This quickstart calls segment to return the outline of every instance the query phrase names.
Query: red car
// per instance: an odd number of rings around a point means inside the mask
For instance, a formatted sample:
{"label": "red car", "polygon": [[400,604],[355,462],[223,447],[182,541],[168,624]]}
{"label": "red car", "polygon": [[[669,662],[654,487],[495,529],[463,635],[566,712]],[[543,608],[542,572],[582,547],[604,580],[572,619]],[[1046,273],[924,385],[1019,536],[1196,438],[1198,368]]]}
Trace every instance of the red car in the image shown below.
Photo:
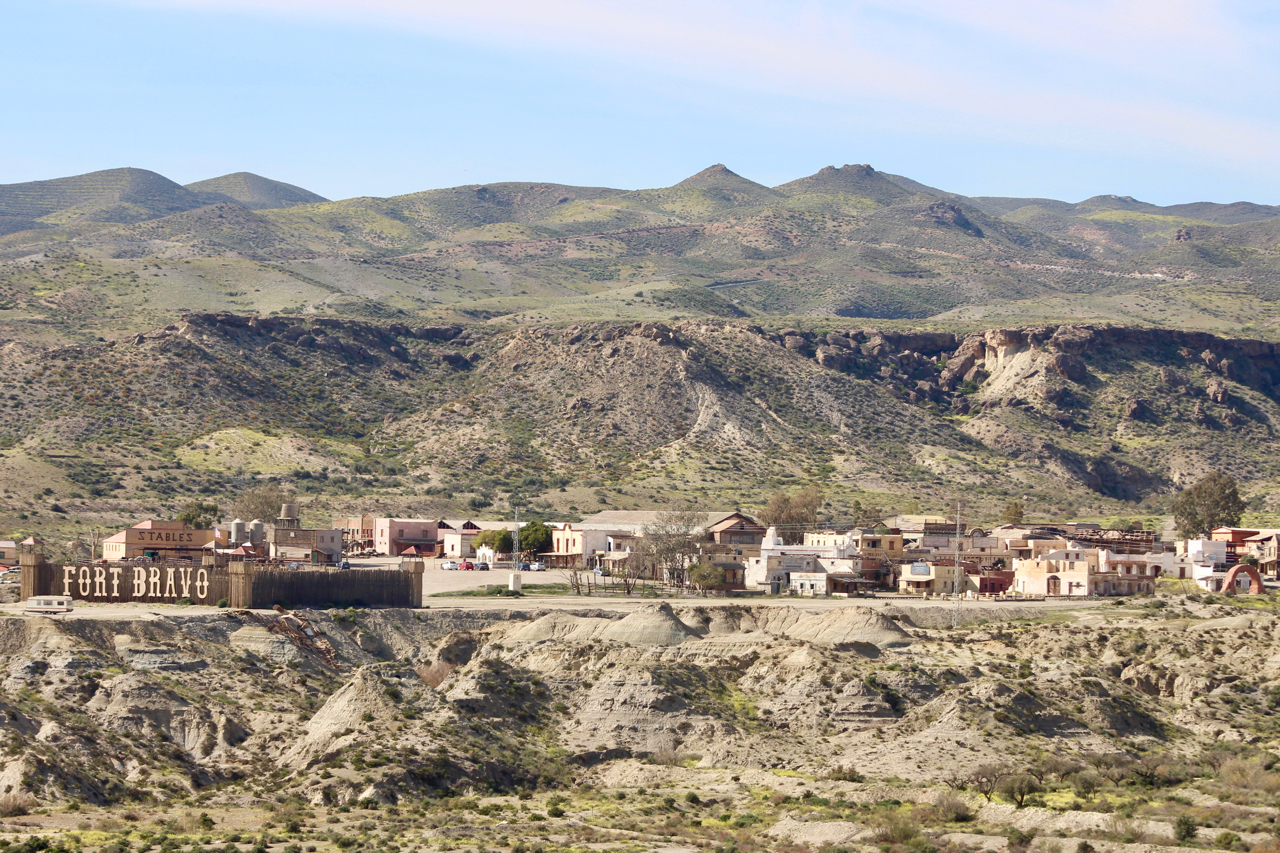
{"label": "red car", "polygon": [[475,570],[475,564],[470,561],[465,560],[460,563],[459,569],[468,571]]}

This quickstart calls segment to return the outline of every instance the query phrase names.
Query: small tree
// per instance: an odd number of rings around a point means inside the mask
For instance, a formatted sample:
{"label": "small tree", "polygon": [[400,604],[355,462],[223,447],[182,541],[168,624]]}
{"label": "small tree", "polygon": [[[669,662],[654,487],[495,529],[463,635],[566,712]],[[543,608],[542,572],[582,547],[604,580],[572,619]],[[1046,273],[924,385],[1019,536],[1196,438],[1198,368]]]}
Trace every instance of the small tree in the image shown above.
{"label": "small tree", "polygon": [[816,485],[811,485],[792,495],[780,492],[774,494],[759,515],[759,522],[765,526],[777,528],[780,535],[787,544],[798,544],[802,542],[804,531],[816,527],[818,512],[824,501],[821,491]]}
{"label": "small tree", "polygon": [[552,541],[552,529],[540,520],[523,525],[519,531],[520,547],[522,552],[537,554],[547,550],[550,546]]}
{"label": "small tree", "polygon": [[847,513],[854,527],[863,527],[877,524],[884,518],[884,514],[880,507],[871,504],[865,505],[855,499],[850,506]]}
{"label": "small tree", "polygon": [[1112,783],[1117,785],[1130,776],[1132,761],[1127,755],[1105,753],[1095,753],[1086,757],[1087,761],[1094,767],[1097,773]]}
{"label": "small tree", "polygon": [[1043,792],[1044,788],[1034,777],[1028,774],[1017,774],[1001,778],[998,783],[997,788],[999,794],[1014,803],[1017,808],[1022,808],[1028,796]]}
{"label": "small tree", "polygon": [[1102,785],[1102,781],[1095,773],[1088,771],[1080,771],[1071,777],[1073,791],[1077,797],[1083,800],[1090,800]]}
{"label": "small tree", "polygon": [[989,802],[997,790],[1000,781],[1009,775],[1009,770],[1002,765],[984,764],[974,769],[970,775],[970,782],[973,788]]}
{"label": "small tree", "polygon": [[1237,526],[1246,507],[1239,494],[1236,481],[1229,476],[1214,472],[1209,474],[1194,485],[1180,492],[1173,502],[1172,508],[1174,519],[1179,535],[1185,538],[1203,537],[1215,528],[1225,526]]}
{"label": "small tree", "polygon": [[240,494],[233,505],[232,510],[234,516],[246,521],[256,520],[273,521],[277,518],[283,505],[297,501],[295,494],[282,488],[279,484],[267,482],[250,488]]}
{"label": "small tree", "polygon": [[191,501],[186,504],[181,512],[177,515],[176,520],[182,522],[191,528],[199,530],[210,528],[219,516],[219,508],[216,504],[198,501]]}
{"label": "small tree", "polygon": [[644,566],[652,569],[655,579],[665,578],[668,582],[682,587],[687,579],[688,568],[698,558],[698,546],[705,536],[705,514],[692,506],[683,509],[659,512],[653,524],[643,525],[636,554],[627,562],[634,562],[638,556]]}
{"label": "small tree", "polygon": [[500,529],[484,530],[473,539],[473,546],[478,547],[490,547],[497,553],[510,553],[513,548],[513,536],[509,530]]}
{"label": "small tree", "polygon": [[709,562],[703,562],[694,566],[689,573],[689,579],[691,583],[698,587],[704,597],[708,589],[717,589],[725,586],[726,578],[725,570],[721,567]]}
{"label": "small tree", "polygon": [[1023,522],[1024,518],[1024,508],[1021,501],[1016,500],[1008,503],[1002,511],[1000,519],[1002,524],[1019,524]]}
{"label": "small tree", "polygon": [[1183,813],[1178,816],[1173,824],[1174,836],[1177,841],[1184,843],[1194,840],[1198,834],[1198,825],[1194,817],[1187,813]]}

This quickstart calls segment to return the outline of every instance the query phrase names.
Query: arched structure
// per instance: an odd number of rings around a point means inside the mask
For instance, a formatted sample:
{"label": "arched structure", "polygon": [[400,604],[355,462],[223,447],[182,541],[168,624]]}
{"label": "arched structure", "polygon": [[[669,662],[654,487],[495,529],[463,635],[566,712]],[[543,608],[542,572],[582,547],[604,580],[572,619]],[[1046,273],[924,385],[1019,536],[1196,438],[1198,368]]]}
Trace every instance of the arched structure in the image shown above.
{"label": "arched structure", "polygon": [[1264,593],[1263,583],[1257,571],[1250,565],[1241,563],[1234,566],[1229,569],[1224,580],[1222,588],[1223,592],[1234,589],[1238,575],[1245,574],[1249,576],[1250,580],[1249,594],[1260,595]]}

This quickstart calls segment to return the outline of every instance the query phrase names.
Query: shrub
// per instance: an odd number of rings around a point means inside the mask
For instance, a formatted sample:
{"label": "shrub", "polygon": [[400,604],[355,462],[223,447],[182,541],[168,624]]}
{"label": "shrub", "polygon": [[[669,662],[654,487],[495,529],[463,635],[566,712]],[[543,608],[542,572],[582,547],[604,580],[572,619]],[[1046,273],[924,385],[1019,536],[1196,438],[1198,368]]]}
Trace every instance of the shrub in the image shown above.
{"label": "shrub", "polygon": [[1011,851],[1027,851],[1035,837],[1036,833],[1035,829],[1025,832],[1019,829],[1015,828],[1010,833],[1008,837],[1008,849]]}
{"label": "shrub", "polygon": [[681,764],[681,757],[677,749],[673,746],[663,746],[654,752],[651,758],[653,763],[661,765],[672,766]]}
{"label": "shrub", "polygon": [[31,796],[21,793],[8,793],[0,797],[0,817],[13,817],[27,815],[35,803]]}
{"label": "shrub", "polygon": [[1219,849],[1226,850],[1231,850],[1241,843],[1242,840],[1240,836],[1232,832],[1224,831],[1216,836],[1214,842],[1214,846]]}
{"label": "shrub", "polygon": [[[854,782],[856,783],[865,781],[865,777],[861,774],[851,765],[846,766],[838,765],[827,772],[823,778],[834,781]],[[734,781],[738,781],[735,777]]]}
{"label": "shrub", "polygon": [[565,816],[565,812],[563,808],[559,806],[553,806],[548,809],[548,815],[553,818],[560,818]]}
{"label": "shrub", "polygon": [[225,598],[217,600],[216,607],[221,608],[225,608],[229,607],[229,600]]}
{"label": "shrub", "polygon": [[952,791],[942,792],[935,801],[934,806],[935,812],[939,820],[947,823],[956,822],[967,822],[973,819],[973,813],[971,807],[964,797]]}
{"label": "shrub", "polygon": [[1118,814],[1113,814],[1107,821],[1106,826],[1108,834],[1115,840],[1128,844],[1136,843],[1141,840],[1142,834],[1138,824],[1133,818]]}
{"label": "shrub", "polygon": [[894,811],[881,813],[873,822],[874,834],[873,838],[877,843],[898,844],[907,844],[922,835],[920,826],[901,813]]}
{"label": "shrub", "polygon": [[1188,814],[1179,814],[1173,825],[1174,838],[1180,842],[1186,842],[1194,840],[1197,836],[1198,825],[1195,819]]}

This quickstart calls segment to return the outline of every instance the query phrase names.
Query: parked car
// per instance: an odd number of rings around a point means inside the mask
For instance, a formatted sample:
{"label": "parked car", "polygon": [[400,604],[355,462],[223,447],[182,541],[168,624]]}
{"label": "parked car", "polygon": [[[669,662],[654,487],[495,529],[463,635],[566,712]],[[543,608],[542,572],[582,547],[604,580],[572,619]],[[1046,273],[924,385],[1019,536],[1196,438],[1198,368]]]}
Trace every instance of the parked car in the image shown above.
{"label": "parked car", "polygon": [[344,559],[340,562],[339,567],[340,569],[347,570],[351,568],[350,560]]}
{"label": "parked car", "polygon": [[474,563],[465,560],[460,563],[460,570],[470,571],[475,570],[476,567]]}
{"label": "parked car", "polygon": [[446,570],[454,571],[459,570],[459,566],[458,562],[451,560],[447,560],[441,564],[441,569]]}
{"label": "parked car", "polygon": [[490,571],[490,565],[486,562],[481,562],[476,564],[476,571]]}
{"label": "parked car", "polygon": [[546,571],[546,565],[542,562],[533,562],[530,566],[529,570],[535,572],[542,572]]}
{"label": "parked car", "polygon": [[530,564],[527,562],[521,562],[518,567],[518,571],[530,571]]}

